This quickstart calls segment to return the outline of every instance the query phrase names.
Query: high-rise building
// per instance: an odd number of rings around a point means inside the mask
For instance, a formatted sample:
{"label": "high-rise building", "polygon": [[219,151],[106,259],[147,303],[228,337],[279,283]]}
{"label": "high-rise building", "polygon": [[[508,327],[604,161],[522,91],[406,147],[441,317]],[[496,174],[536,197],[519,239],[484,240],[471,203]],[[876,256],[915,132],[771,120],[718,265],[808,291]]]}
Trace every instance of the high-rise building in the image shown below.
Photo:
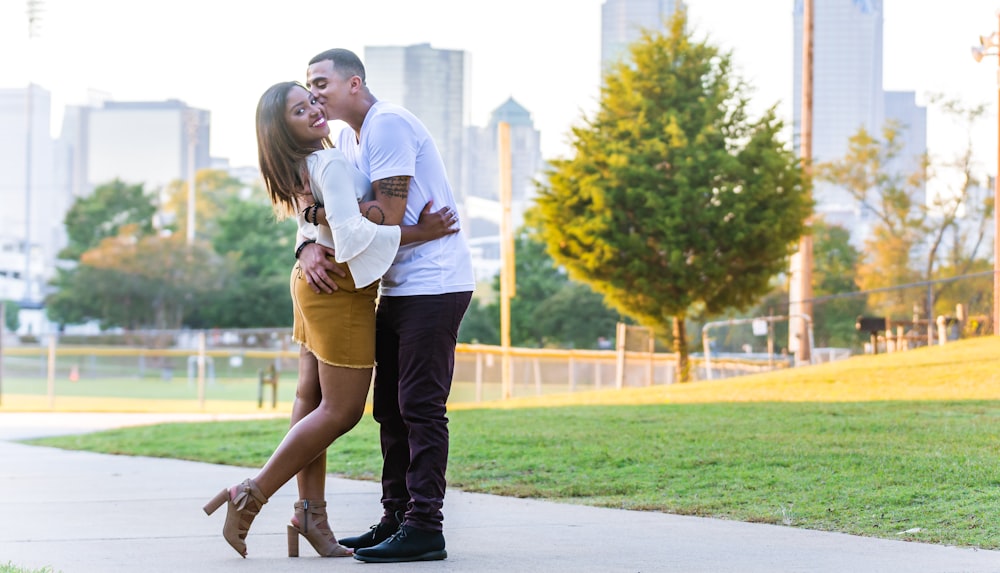
{"label": "high-rise building", "polygon": [[30,85],[25,88],[0,89],[0,173],[4,174],[0,184],[0,300],[15,300],[27,307],[39,305],[44,297],[44,287],[54,268],[51,262],[61,245],[59,241],[63,235],[63,218],[68,202],[63,170],[56,168],[57,145],[50,134],[51,94],[40,86]]}
{"label": "high-rise building", "polygon": [[192,156],[195,170],[210,167],[209,148],[209,112],[191,108],[176,100],[161,102],[106,102],[93,106],[69,106],[65,111],[59,137],[54,139],[50,131],[51,94],[41,86],[32,85],[26,88],[0,90],[0,169],[5,175],[0,185],[0,289],[0,300],[16,300],[22,304],[22,331],[39,332],[46,329],[44,315],[41,311],[49,282],[55,274],[58,254],[66,245],[65,217],[74,200],[89,195],[95,187],[117,178],[130,183],[142,183],[150,191],[159,190],[173,181],[187,179]]}
{"label": "high-rise building", "polygon": [[210,146],[210,112],[190,107],[177,99],[158,102],[123,102],[109,101],[98,107],[81,108],[73,144],[81,155],[74,187],[82,190],[83,195],[89,194],[95,187],[116,179],[132,184],[143,184],[146,190],[157,190],[176,180],[187,180],[192,159],[195,171],[211,167]]}
{"label": "high-rise building", "polygon": [[680,3],[680,0],[606,0],[602,5],[601,72],[603,73],[607,66],[617,61],[627,54],[628,46],[640,38],[643,30],[661,31],[665,29],[665,25]]}
{"label": "high-rise building", "polygon": [[436,49],[426,43],[407,46],[366,46],[364,52],[364,63],[366,71],[366,83],[377,98],[405,107],[420,119],[434,138],[445,165],[447,173],[460,199],[461,191],[456,184],[461,178],[464,128],[467,123],[468,97],[468,59],[464,51]]}
{"label": "high-rise building", "polygon": [[[880,135],[885,121],[884,105],[885,101],[882,85],[882,41],[883,13],[881,0],[814,0],[813,64],[812,161],[817,164],[841,159],[847,154],[850,138],[862,128],[874,136]],[[867,225],[862,207],[846,190],[827,183],[817,182],[813,190],[817,213],[829,223],[843,226],[852,232],[852,241],[860,245],[863,241]],[[793,12],[793,129],[796,148],[801,130],[802,82],[803,1],[796,0]]]}
{"label": "high-rise building", "polygon": [[486,279],[500,271],[500,227],[502,208],[499,201],[499,124],[504,121],[509,125],[511,164],[511,206],[512,226],[515,231],[522,225],[524,212],[534,200],[537,180],[544,167],[540,146],[540,132],[535,128],[529,111],[510,97],[491,113],[488,125],[484,127],[468,127],[467,134],[466,161],[462,183],[465,194],[462,217],[472,251],[475,271],[478,279]]}
{"label": "high-rise building", "polygon": [[[814,0],[812,161],[816,164],[840,160],[847,154],[850,139],[862,128],[874,137],[882,138],[884,129],[890,121],[896,122],[902,147],[896,160],[885,168],[903,178],[917,171],[927,150],[927,129],[926,108],[917,104],[914,92],[883,91],[883,0]],[[815,182],[816,211],[826,222],[843,226],[851,232],[852,243],[860,247],[869,236],[875,217],[844,189],[825,182]],[[793,13],[794,31],[793,94],[794,136],[797,147],[801,124],[802,46],[803,1],[796,0]],[[920,201],[927,190],[921,189]]]}

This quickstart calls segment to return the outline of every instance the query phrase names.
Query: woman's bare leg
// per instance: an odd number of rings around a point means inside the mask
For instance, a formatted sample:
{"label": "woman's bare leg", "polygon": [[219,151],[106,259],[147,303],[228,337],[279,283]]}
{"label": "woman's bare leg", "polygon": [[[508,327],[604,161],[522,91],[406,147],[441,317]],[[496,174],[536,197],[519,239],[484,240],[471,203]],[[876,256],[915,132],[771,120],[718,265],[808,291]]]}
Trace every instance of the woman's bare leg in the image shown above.
{"label": "woman's bare leg", "polygon": [[270,497],[285,483],[319,456],[334,440],[354,427],[362,417],[371,379],[372,368],[359,369],[339,367],[319,363],[318,368],[322,398],[319,405],[294,424],[261,470],[253,479],[265,497]]}
{"label": "woman's bare leg", "polygon": [[[294,425],[319,406],[322,398],[318,367],[319,362],[313,354],[303,346],[300,350],[299,369],[299,377],[291,415],[290,426]],[[326,462],[326,448],[316,458],[307,464],[296,476],[299,495],[299,499],[318,500],[325,500]]]}

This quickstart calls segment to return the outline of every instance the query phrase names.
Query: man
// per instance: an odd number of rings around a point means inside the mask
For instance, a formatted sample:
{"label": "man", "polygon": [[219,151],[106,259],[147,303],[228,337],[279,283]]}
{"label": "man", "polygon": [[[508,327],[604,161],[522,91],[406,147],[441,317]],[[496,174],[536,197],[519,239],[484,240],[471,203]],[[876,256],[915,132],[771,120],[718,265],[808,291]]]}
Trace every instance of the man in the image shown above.
{"label": "man", "polygon": [[[461,232],[434,241],[401,246],[389,271],[383,276],[376,318],[376,369],[373,399],[374,418],[380,425],[384,517],[366,533],[339,542],[355,549],[355,559],[373,562],[393,562],[443,559],[447,556],[442,528],[446,469],[449,443],[446,403],[451,388],[458,328],[471,300],[474,282],[469,249]],[[306,85],[324,108],[328,119],[340,119],[348,124],[337,139],[336,145],[372,182],[373,191],[385,209],[372,202],[361,205],[369,217],[388,225],[413,224],[428,201],[458,211],[439,151],[423,123],[405,108],[378,100],[368,89],[363,64],[352,51],[332,48],[310,60]],[[337,272],[321,247],[309,244],[300,252],[300,264],[313,288],[331,292],[327,272]]]}

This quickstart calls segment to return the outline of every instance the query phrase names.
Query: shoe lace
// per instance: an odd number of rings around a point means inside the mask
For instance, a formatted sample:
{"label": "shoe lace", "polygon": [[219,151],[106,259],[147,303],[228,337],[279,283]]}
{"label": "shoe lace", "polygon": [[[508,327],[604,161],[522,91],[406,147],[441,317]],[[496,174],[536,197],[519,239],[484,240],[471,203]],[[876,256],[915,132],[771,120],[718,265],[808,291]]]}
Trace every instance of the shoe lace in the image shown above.
{"label": "shoe lace", "polygon": [[400,528],[390,537],[389,542],[393,542],[402,541],[406,539],[407,535],[407,531],[405,527],[400,526]]}
{"label": "shoe lace", "polygon": [[[402,525],[404,521],[405,517],[405,511],[398,510],[393,514],[398,524],[396,527],[396,529],[390,537],[391,539],[402,530]],[[372,536],[376,535],[374,529],[378,527],[378,523],[377,525],[373,527]]]}

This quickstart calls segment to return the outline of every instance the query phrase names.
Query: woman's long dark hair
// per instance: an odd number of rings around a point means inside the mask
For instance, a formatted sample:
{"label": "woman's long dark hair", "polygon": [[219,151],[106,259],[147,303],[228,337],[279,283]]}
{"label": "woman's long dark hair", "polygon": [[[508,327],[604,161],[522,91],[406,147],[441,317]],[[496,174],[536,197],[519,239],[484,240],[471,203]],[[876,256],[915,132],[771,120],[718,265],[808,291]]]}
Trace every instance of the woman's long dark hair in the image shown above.
{"label": "woman's long dark hair", "polygon": [[[305,160],[315,149],[304,146],[295,140],[290,131],[286,119],[286,110],[289,92],[296,87],[306,88],[300,83],[295,81],[279,82],[268,88],[260,98],[256,112],[256,128],[259,166],[264,183],[272,203],[275,213],[279,220],[297,213],[301,196],[309,192]],[[323,142],[325,147],[331,146],[327,137]]]}

